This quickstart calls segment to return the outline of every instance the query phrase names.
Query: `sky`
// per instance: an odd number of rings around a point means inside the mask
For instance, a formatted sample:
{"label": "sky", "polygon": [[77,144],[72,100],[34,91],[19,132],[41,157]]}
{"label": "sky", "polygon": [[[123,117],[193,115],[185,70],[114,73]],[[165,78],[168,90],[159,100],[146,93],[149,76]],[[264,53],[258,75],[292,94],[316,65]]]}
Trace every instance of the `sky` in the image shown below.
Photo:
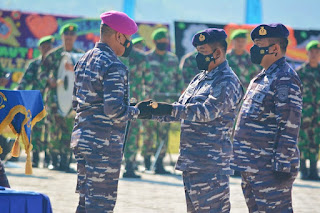
{"label": "sky", "polygon": [[[209,23],[222,24],[230,23],[245,24],[245,14],[246,0],[154,0],[136,0],[135,15],[134,19],[139,22],[149,22],[166,23],[173,27],[173,21],[185,21]],[[55,0],[51,1],[45,0],[0,0],[0,9],[15,10],[20,10],[26,12],[48,13],[58,15],[82,16],[85,17],[98,18],[102,12],[110,10],[117,10],[122,11],[123,7],[123,0]],[[319,11],[320,5],[320,0],[261,0],[262,4],[262,23],[272,23],[279,22],[297,29],[311,29],[320,30],[320,15]]]}

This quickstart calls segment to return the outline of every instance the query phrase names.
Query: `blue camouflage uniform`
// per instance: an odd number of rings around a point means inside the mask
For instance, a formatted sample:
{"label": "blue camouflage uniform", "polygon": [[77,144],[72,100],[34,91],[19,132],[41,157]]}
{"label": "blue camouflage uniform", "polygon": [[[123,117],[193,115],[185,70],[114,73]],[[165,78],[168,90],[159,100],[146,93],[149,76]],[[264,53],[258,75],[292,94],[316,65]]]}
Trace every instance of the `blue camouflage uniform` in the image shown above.
{"label": "blue camouflage uniform", "polygon": [[73,106],[76,113],[75,123],[72,135],[72,147],[78,163],[78,175],[77,190],[80,194],[80,200],[78,208],[87,212],[112,212],[116,202],[118,181],[122,157],[122,149],[127,121],[136,118],[139,113],[137,108],[129,106],[129,96],[128,73],[127,67],[120,61],[110,47],[103,43],[96,43],[95,47],[84,55],[75,66],[75,81]]}
{"label": "blue camouflage uniform", "polygon": [[[299,150],[297,145],[301,119],[302,105],[301,82],[297,74],[286,61],[285,57],[281,57],[275,61],[269,66],[252,79],[245,95],[235,128],[233,156],[231,164],[231,168],[241,172],[243,193],[245,197],[249,212],[293,212],[292,207],[292,200],[291,196],[293,183],[299,170]],[[269,46],[259,46],[259,41],[266,43],[264,38],[277,38],[279,46],[284,45],[288,42],[289,30],[282,24],[263,24],[256,27],[251,33],[251,38],[256,44],[250,49],[252,62],[258,64],[262,64],[263,57],[267,54],[277,56],[277,51],[269,52],[271,47],[275,44],[274,39],[268,40]]]}
{"label": "blue camouflage uniform", "polygon": [[[301,82],[295,71],[290,67],[285,58],[281,58],[273,64],[266,70],[262,70],[251,82],[249,86],[242,105],[235,130],[234,139],[234,152],[231,167],[242,172],[242,186],[243,190],[249,210],[263,212],[292,212],[291,196],[292,184],[296,177],[299,169],[299,150],[297,146],[302,106],[301,87]],[[280,181],[273,175],[273,171],[289,173],[293,176],[288,181]]]}
{"label": "blue camouflage uniform", "polygon": [[[240,107],[241,100],[243,96],[243,89],[239,79],[229,66],[226,60],[220,64],[209,72],[204,70],[195,76],[177,102],[172,105],[171,115],[160,119],[160,121],[168,121],[181,120],[180,149],[180,153],[176,166],[177,170],[183,171],[183,179],[188,212],[230,212],[229,174],[234,174],[230,167],[230,160],[232,153],[231,137],[235,119]],[[227,36],[224,30],[211,28],[198,33],[193,38],[193,45],[195,46],[224,41]]]}
{"label": "blue camouflage uniform", "polygon": [[[196,75],[179,99],[178,103],[173,104],[172,116],[176,119],[181,119],[180,153],[175,169],[183,171],[183,178],[188,212],[230,212],[229,174],[234,174],[229,165],[232,151],[231,137],[235,119],[238,112],[243,94],[243,88],[238,78],[229,66],[227,61],[225,61],[209,72],[203,71]],[[217,40],[225,40],[227,36],[224,30],[212,28],[196,34],[193,38],[193,45],[196,47],[203,44],[213,42]]]}
{"label": "blue camouflage uniform", "polygon": [[234,121],[238,111],[243,93],[241,83],[225,61],[215,69],[208,73],[202,72],[194,78],[179,99],[178,103],[173,104],[173,117],[181,119],[180,154],[175,169],[183,171],[183,179],[185,187],[188,211],[205,212],[223,212],[230,212],[229,193],[229,175],[233,173],[229,166],[230,159],[232,152],[231,137]]}

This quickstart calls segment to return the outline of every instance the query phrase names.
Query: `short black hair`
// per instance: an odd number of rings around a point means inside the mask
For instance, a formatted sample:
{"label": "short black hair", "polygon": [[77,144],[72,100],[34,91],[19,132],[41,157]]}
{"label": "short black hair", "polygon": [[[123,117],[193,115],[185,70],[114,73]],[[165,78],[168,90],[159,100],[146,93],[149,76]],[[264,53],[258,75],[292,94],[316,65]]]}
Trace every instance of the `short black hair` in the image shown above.
{"label": "short black hair", "polygon": [[217,45],[222,48],[224,53],[228,52],[227,51],[227,45],[228,45],[226,41],[224,40],[218,40],[220,41],[216,41],[212,43],[208,43],[213,50],[216,46]]}
{"label": "short black hair", "polygon": [[269,43],[272,44],[272,43],[279,44],[281,51],[281,52],[285,54],[286,52],[286,51],[288,44],[288,39],[286,38],[269,38]]}
{"label": "short black hair", "polygon": [[111,28],[107,25],[103,23],[103,24],[100,25],[100,33],[101,37],[103,35],[107,35],[107,37],[108,37],[115,33],[116,31]]}

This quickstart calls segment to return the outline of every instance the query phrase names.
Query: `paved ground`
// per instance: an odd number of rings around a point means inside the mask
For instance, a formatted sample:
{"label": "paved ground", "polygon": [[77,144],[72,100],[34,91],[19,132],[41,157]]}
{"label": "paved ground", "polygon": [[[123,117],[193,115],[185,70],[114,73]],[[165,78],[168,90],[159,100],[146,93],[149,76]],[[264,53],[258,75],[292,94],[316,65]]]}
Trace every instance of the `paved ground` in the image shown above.
{"label": "paved ground", "polygon": [[[138,172],[142,176],[142,180],[136,180],[124,178],[120,178],[119,185],[118,198],[115,210],[115,213],[181,213],[186,212],[184,193],[182,179],[180,173],[164,176]],[[39,168],[33,170],[34,175],[28,176],[24,175],[24,156],[22,156],[20,162],[12,164],[10,161],[6,169],[10,183],[12,188],[18,190],[35,191],[47,194],[52,202],[53,213],[70,213],[75,212],[78,200],[78,196],[74,193],[76,180],[76,174],[71,174]],[[297,179],[294,185],[293,194],[293,202],[295,213],[307,213],[320,212],[320,182],[310,181],[304,181]],[[240,178],[231,178],[230,180],[232,213],[241,213],[248,212],[246,206],[242,193],[240,184],[241,182]],[[173,171],[173,167],[169,165],[169,157],[165,159],[166,165],[166,169]],[[17,166],[21,168],[8,168],[13,166]],[[176,159],[177,155],[172,158]],[[75,163],[71,166],[75,167]],[[138,168],[142,170],[142,166]]]}

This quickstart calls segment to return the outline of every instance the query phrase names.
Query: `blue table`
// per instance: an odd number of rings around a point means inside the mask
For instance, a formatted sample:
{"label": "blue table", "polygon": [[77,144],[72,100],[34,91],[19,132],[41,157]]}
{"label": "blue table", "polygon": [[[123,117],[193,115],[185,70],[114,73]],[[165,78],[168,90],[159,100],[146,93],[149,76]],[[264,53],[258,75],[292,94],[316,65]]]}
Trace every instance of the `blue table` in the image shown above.
{"label": "blue table", "polygon": [[19,191],[13,190],[8,188],[0,187],[0,212],[3,213],[52,213],[52,210],[50,202],[49,197],[43,194],[35,192],[23,191]]}

